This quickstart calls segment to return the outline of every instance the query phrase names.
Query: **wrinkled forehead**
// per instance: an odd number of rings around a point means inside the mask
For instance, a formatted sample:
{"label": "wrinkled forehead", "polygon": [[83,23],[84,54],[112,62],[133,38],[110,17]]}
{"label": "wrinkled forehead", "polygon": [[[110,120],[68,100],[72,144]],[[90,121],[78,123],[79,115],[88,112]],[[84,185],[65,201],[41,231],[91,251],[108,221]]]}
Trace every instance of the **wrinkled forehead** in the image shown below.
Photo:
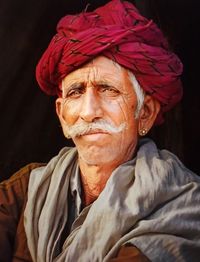
{"label": "wrinkled forehead", "polygon": [[121,82],[126,78],[126,71],[128,77],[128,70],[122,67],[118,64],[111,60],[103,56],[98,56],[89,62],[78,69],[75,70],[66,76],[62,81],[64,85],[65,86],[71,83],[72,82],[94,82],[109,81],[114,84],[116,81],[116,83]]}

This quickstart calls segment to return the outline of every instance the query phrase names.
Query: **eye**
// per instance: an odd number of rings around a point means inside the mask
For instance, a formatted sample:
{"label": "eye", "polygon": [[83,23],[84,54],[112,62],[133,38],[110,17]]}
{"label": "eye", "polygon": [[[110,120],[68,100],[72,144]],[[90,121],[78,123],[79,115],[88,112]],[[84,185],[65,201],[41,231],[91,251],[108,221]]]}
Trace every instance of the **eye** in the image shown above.
{"label": "eye", "polygon": [[77,98],[81,96],[85,91],[84,87],[80,87],[82,86],[78,87],[75,87],[70,89],[66,94],[66,98]]}
{"label": "eye", "polygon": [[107,85],[100,85],[99,87],[99,91],[104,94],[108,96],[117,96],[120,92],[119,90],[114,87]]}

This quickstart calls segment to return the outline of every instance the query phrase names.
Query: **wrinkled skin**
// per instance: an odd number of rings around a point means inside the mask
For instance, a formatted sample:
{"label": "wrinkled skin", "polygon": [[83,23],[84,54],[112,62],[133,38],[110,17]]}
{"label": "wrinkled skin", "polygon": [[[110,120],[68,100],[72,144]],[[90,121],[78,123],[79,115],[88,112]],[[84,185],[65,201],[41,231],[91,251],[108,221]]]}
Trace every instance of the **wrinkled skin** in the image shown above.
{"label": "wrinkled skin", "polygon": [[80,167],[82,176],[83,186],[86,185],[85,188],[89,195],[95,195],[93,200],[97,197],[104,187],[108,178],[116,167],[130,159],[134,154],[137,146],[139,134],[139,130],[143,128],[150,129],[160,108],[159,103],[149,96],[145,97],[144,105],[137,119],[133,116],[137,106],[137,98],[129,78],[127,70],[118,66],[108,59],[101,56],[95,59],[81,68],[72,72],[64,78],[62,83],[63,97],[57,99],[56,104],[57,113],[65,134],[66,132],[66,125],[71,126],[78,123],[90,123],[103,119],[115,126],[125,125],[125,128],[120,132],[115,133],[99,130],[90,131],[83,135],[72,138],[78,150]]}

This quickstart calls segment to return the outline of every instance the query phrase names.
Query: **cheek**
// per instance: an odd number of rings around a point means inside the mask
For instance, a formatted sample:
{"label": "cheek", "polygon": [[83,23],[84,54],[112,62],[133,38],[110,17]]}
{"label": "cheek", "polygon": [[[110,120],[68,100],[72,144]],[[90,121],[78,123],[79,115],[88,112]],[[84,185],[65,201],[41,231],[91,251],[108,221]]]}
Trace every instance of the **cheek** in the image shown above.
{"label": "cheek", "polygon": [[65,101],[65,104],[64,102],[63,107],[62,116],[64,120],[67,124],[71,125],[75,123],[78,117],[78,113],[80,110],[79,103],[75,101]]}
{"label": "cheek", "polygon": [[133,122],[134,120],[134,114],[136,106],[135,105],[135,100],[134,102],[131,98],[127,97],[123,97],[121,101],[118,103],[119,113],[118,111],[118,116],[120,115],[124,122],[127,122],[129,125],[129,122]]}
{"label": "cheek", "polygon": [[101,105],[104,110],[105,115],[109,115],[109,117],[113,119],[113,121],[117,123],[122,122],[124,122],[128,119],[127,118],[131,111],[133,116],[133,110],[134,106],[132,106],[131,99],[127,96],[121,96],[116,99],[112,100],[112,99],[103,100]]}
{"label": "cheek", "polygon": [[107,102],[103,101],[102,106],[104,113],[104,117],[110,119],[115,125],[119,125],[124,122],[126,122],[126,119],[124,109],[121,102],[119,101],[109,101]]}
{"label": "cheek", "polygon": [[121,108],[122,116],[124,120],[122,120],[126,123],[127,127],[124,134],[125,136],[125,140],[131,140],[135,137],[137,137],[138,123],[138,119],[135,118],[135,112],[137,105],[135,99],[129,98],[125,99],[123,99],[123,103],[121,104]]}

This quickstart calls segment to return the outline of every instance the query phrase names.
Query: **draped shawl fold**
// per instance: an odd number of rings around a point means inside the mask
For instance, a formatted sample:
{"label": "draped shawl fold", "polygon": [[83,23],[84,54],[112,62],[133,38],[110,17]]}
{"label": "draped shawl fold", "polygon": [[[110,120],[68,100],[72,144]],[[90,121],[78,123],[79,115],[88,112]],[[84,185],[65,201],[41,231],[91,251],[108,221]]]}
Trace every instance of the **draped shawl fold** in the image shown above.
{"label": "draped shawl fold", "polygon": [[93,204],[83,209],[73,224],[71,234],[66,238],[62,251],[58,253],[59,240],[62,231],[68,220],[68,193],[70,180],[77,167],[77,154],[76,149],[64,148],[57,157],[53,158],[46,167],[37,168],[31,173],[28,191],[28,200],[24,215],[25,219],[25,227],[29,248],[34,262],[56,261],[97,262],[105,262],[116,255],[121,246],[130,243],[137,247],[151,260],[155,262],[173,262],[190,261],[195,262],[199,261],[200,249],[200,178],[184,167],[180,161],[172,154],[165,150],[159,151],[151,140],[146,139],[141,142],[136,158],[120,166],[113,172],[101,194]]}
{"label": "draped shawl fold", "polygon": [[142,88],[158,100],[161,104],[161,111],[156,123],[162,122],[162,113],[172,108],[182,97],[182,86],[179,78],[182,72],[182,65],[178,57],[172,52],[169,49],[168,43],[160,30],[153,21],[149,21],[144,17],[140,15],[138,11],[131,3],[118,0],[113,0],[104,6],[99,8],[92,12],[85,12],[75,15],[68,15],[62,18],[57,26],[57,33],[53,38],[38,64],[36,70],[36,78],[42,90],[48,94],[53,95],[60,93],[59,87],[62,79],[71,72],[97,56],[102,55],[118,63],[133,72]]}

